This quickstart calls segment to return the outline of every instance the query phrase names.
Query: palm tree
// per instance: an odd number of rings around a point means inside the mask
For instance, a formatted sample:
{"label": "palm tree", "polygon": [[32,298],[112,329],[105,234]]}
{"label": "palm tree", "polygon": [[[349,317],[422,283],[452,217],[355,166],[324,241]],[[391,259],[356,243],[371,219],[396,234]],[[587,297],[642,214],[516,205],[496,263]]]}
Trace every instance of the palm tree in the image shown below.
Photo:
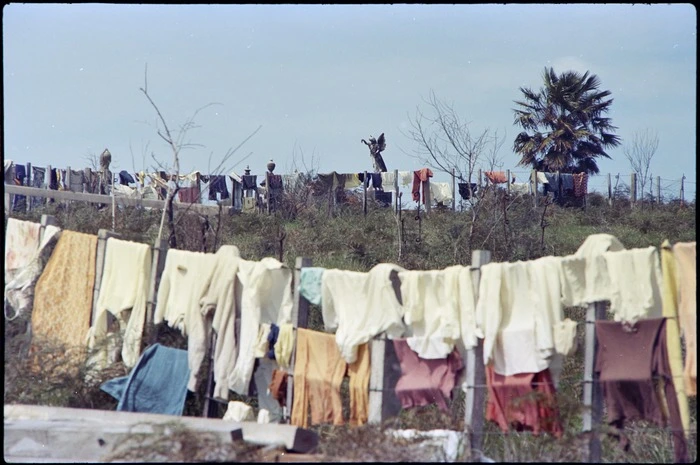
{"label": "palm tree", "polygon": [[613,101],[610,91],[599,91],[600,82],[597,76],[569,71],[557,75],[552,68],[544,68],[544,86],[538,94],[528,88],[520,87],[525,101],[514,101],[520,108],[514,109],[515,118],[514,124],[522,127],[523,131],[515,137],[514,151],[521,156],[519,166],[529,166],[540,171],[583,172],[596,175],[599,171],[596,161],[598,157],[611,158],[604,150],[620,145],[621,139],[613,133],[617,128],[611,124],[611,119],[603,116],[609,109]]}

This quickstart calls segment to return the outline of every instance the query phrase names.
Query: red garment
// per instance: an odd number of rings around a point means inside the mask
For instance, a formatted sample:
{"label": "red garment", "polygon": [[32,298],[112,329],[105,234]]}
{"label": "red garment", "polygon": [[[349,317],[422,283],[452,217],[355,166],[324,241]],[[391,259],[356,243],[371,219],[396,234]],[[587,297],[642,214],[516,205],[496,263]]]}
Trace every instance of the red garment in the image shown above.
{"label": "red garment", "polygon": [[[674,445],[674,461],[679,464],[688,462],[687,445],[684,434],[667,351],[665,318],[639,320],[632,328],[620,322],[608,321],[595,321],[596,336],[598,340],[595,371],[599,373],[599,379],[603,387],[608,422],[619,429],[623,429],[626,420],[647,420],[663,427],[667,426],[662,403],[667,403]],[[622,433],[619,437],[620,444],[625,450],[628,446],[628,440]],[[657,391],[655,382],[659,378],[663,381],[662,392]],[[658,396],[665,397],[665,401]]]}
{"label": "red garment", "polygon": [[582,197],[587,195],[587,187],[588,175],[585,173],[578,173],[572,175],[573,179],[573,187],[574,197]]}
{"label": "red garment", "polygon": [[486,419],[497,423],[502,431],[508,432],[511,426],[517,431],[530,430],[536,435],[543,431],[550,433],[559,438],[563,435],[563,429],[559,419],[559,413],[555,396],[556,392],[549,369],[536,373],[526,373],[507,376],[497,374],[489,364],[486,368],[486,377],[488,393],[488,398],[486,408]]}
{"label": "red garment", "polygon": [[427,405],[435,403],[444,411],[449,411],[448,402],[451,398],[452,391],[455,385],[457,374],[463,367],[463,362],[459,353],[456,348],[445,359],[422,359],[408,345],[405,339],[393,339],[395,352],[401,368],[401,375],[396,384],[395,391],[403,409]]}
{"label": "red garment", "polygon": [[[421,197],[420,194],[421,183],[428,181],[429,177],[433,177],[433,172],[428,168],[423,168],[414,172],[414,175],[412,189],[412,196],[414,201],[419,201]],[[423,189],[422,201],[425,205],[425,189]]]}
{"label": "red garment", "polygon": [[195,187],[187,187],[185,188],[180,188],[178,191],[178,197],[180,202],[185,203],[200,203],[200,192],[199,188]]}
{"label": "red garment", "polygon": [[507,181],[506,173],[503,171],[485,171],[484,174],[487,179],[493,184],[506,183]]}

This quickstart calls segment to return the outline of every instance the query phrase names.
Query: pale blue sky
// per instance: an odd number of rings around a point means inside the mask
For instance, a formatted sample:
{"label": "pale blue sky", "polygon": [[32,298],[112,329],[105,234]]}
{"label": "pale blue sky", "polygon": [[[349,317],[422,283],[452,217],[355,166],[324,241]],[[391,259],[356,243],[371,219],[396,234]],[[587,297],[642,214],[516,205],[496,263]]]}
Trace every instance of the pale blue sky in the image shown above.
{"label": "pale blue sky", "polygon": [[[687,195],[694,196],[696,177],[696,130],[697,14],[691,4],[633,4],[329,5],[211,5],[13,4],[3,7],[3,71],[4,157],[25,164],[86,167],[85,157],[109,147],[116,169],[149,169],[154,165],[150,152],[167,165],[173,157],[155,131],[155,112],[139,89],[144,83],[144,68],[148,64],[148,90],[173,130],[188,120],[198,108],[217,102],[199,113],[187,140],[204,146],[182,152],[182,171],[214,169],[225,153],[261,127],[224,168],[241,172],[246,164],[261,175],[270,157],[278,163],[277,172],[285,173],[304,152],[308,165],[315,154],[318,172],[359,172],[373,168],[366,147],[359,140],[385,132],[388,146],[383,155],[389,169],[412,170],[422,166],[404,153],[415,148],[405,135],[410,117],[431,91],[454,106],[473,131],[496,130],[507,137],[499,155],[523,182],[527,169],[519,166],[511,145],[520,128],[513,125],[513,101],[521,97],[519,86],[540,89],[544,67],[551,66],[559,73],[568,70],[596,74],[615,100],[609,115],[625,145],[636,132],[649,128],[658,134],[660,144],[650,170],[662,178],[663,189],[672,192],[685,172]],[[626,181],[631,170],[621,147],[608,151],[613,159],[598,162],[602,175],[622,173]],[[252,151],[252,155],[234,169],[233,163]],[[603,188],[603,176],[590,185]]]}

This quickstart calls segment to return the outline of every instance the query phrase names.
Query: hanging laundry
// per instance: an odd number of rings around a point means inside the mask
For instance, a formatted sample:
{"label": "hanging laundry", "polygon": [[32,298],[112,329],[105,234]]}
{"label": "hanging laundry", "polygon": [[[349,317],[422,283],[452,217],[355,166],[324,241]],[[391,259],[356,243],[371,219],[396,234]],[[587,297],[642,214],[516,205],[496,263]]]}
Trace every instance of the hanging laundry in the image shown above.
{"label": "hanging laundry", "polygon": [[458,350],[454,348],[446,357],[439,359],[423,359],[411,348],[405,339],[393,339],[393,345],[401,370],[401,375],[396,384],[395,391],[403,409],[435,404],[443,411],[448,412],[449,408],[448,404],[452,397],[452,391],[455,386],[458,374],[464,366]]}
{"label": "hanging laundry", "polygon": [[322,278],[325,268],[315,267],[302,267],[300,274],[300,281],[298,289],[301,295],[314,305],[321,305],[321,292]]}
{"label": "hanging laundry", "polygon": [[65,344],[68,348],[85,346],[85,336],[89,329],[92,310],[95,275],[97,236],[72,231],[64,230],[44,270],[36,284],[32,317],[33,344],[43,339]]}
{"label": "hanging laundry", "polygon": [[679,242],[674,245],[673,249],[679,286],[678,303],[679,324],[686,343],[686,354],[684,375],[685,381],[685,388],[688,395],[695,397],[697,393],[697,373],[696,318],[697,307],[696,292],[697,283],[696,258],[696,242]]}
{"label": "hanging laundry", "polygon": [[[642,319],[633,324],[608,321],[595,321],[597,342],[595,370],[603,387],[608,423],[623,431],[626,420],[647,420],[663,427],[670,422],[674,448],[674,458],[676,463],[684,463],[688,461],[687,446],[680,417],[678,401],[673,385],[672,373],[669,366],[666,339],[666,319],[662,318]],[[620,438],[620,445],[624,448],[628,447],[628,441],[623,432]],[[662,383],[661,393],[657,390],[656,381],[659,377]],[[668,409],[668,419],[664,414],[665,404]]]}
{"label": "hanging laundry", "polygon": [[127,185],[131,183],[135,183],[136,182],[133,177],[128,171],[124,170],[123,170],[119,172],[119,183],[122,185]]}
{"label": "hanging laundry", "polygon": [[253,380],[257,394],[257,404],[258,408],[266,410],[269,412],[268,422],[279,423],[282,419],[283,412],[281,405],[269,389],[272,378],[273,371],[279,367],[274,360],[263,357],[257,360],[253,376]]}
{"label": "hanging laundry", "polygon": [[425,204],[425,190],[421,188],[422,183],[428,181],[430,177],[433,177],[433,172],[428,168],[422,168],[422,169],[414,171],[413,180],[412,192],[412,196],[413,200],[417,202],[421,200],[421,196],[420,194],[422,189],[422,203]]}
{"label": "hanging laundry", "polygon": [[493,184],[507,183],[507,177],[505,171],[484,171],[484,175],[489,182]]}
{"label": "hanging laundry", "polygon": [[[463,200],[467,200],[470,199],[472,194],[477,194],[478,184],[474,183],[458,183],[458,190],[460,195]],[[471,192],[470,194],[469,185],[471,186]]]}
{"label": "hanging laundry", "polygon": [[193,187],[181,187],[178,191],[178,200],[183,203],[200,203],[200,196],[201,198],[200,189],[195,186]]}
{"label": "hanging laundry", "polygon": [[271,328],[270,324],[266,323],[262,323],[259,327],[257,338],[254,347],[254,352],[255,358],[259,358],[266,357],[269,350],[269,344],[268,337],[270,333]]}
{"label": "hanging laundry", "polygon": [[111,379],[100,386],[101,390],[118,399],[117,411],[151,413],[182,416],[187,392],[187,383],[190,375],[187,360],[187,351],[169,347],[156,343],[146,349],[140,357],[128,376]]}
{"label": "hanging laundry", "polygon": [[[37,188],[45,188],[46,170],[45,168],[32,166],[31,182],[31,186]],[[45,201],[45,199],[41,197],[31,197],[31,204],[32,208],[36,208],[42,206]]]}
{"label": "hanging laundry", "polygon": [[200,300],[205,293],[211,278],[210,273],[216,262],[216,258],[214,254],[168,249],[157,295],[157,302],[154,314],[154,324],[166,322],[169,327],[177,329],[188,338],[188,357],[190,372],[190,378],[187,386],[190,391],[195,392],[200,381],[200,369],[207,350],[208,341],[204,319],[201,309]]}
{"label": "hanging laundry", "polygon": [[485,366],[488,395],[486,406],[486,420],[496,423],[503,432],[507,432],[513,429],[517,431],[531,431],[536,435],[544,432],[552,434],[557,438],[562,438],[563,430],[560,420],[558,407],[556,401],[556,391],[548,368],[538,373],[523,373],[506,376],[498,374],[492,366]]}
{"label": "hanging laundry", "polygon": [[257,175],[245,175],[241,176],[241,181],[244,190],[257,190]]}
{"label": "hanging laundry", "polygon": [[572,175],[573,179],[573,193],[574,197],[581,198],[579,197],[584,197],[587,195],[588,173],[577,173]]}
{"label": "hanging laundry", "polygon": [[355,362],[357,356],[356,351],[359,345],[368,341],[373,337],[385,331],[390,338],[402,336],[405,330],[402,307],[396,297],[397,291],[391,281],[392,272],[406,271],[398,265],[382,263],[375,266],[367,273],[333,269],[325,269],[322,278],[322,316],[325,328],[329,331],[335,330],[335,339],[343,357],[349,363]]}
{"label": "hanging laundry", "polygon": [[18,317],[25,317],[31,313],[33,306],[35,286],[55,248],[61,233],[61,229],[51,225],[47,225],[36,250],[32,253],[32,257],[26,264],[18,266],[17,257],[15,257],[14,268],[7,270],[8,263],[7,254],[8,245],[15,240],[11,237],[16,233],[14,223],[21,220],[9,218],[5,239],[6,243],[4,311],[5,318],[10,321]]}
{"label": "hanging laundry", "polygon": [[[382,185],[382,173],[367,173],[366,179],[364,171],[363,173],[358,173],[357,176],[360,182],[360,183],[364,182],[365,187],[369,188],[371,183],[372,188],[376,190],[383,190]],[[354,175],[348,175],[353,177]]]}
{"label": "hanging laundry", "polygon": [[7,227],[5,235],[5,258],[4,262],[5,274],[5,282],[13,279],[17,271],[27,266],[34,257],[39,247],[41,224],[17,219],[10,217],[7,221]]}
{"label": "hanging laundry", "polygon": [[72,192],[84,192],[84,186],[85,182],[84,175],[84,170],[74,170],[70,169],[70,178],[69,180],[70,184],[66,187]]}
{"label": "hanging laundry", "polygon": [[280,329],[274,323],[270,325],[270,330],[267,336],[268,349],[264,356],[272,360],[276,360],[275,348],[278,338]]}
{"label": "hanging laundry", "polygon": [[225,420],[239,422],[247,422],[254,421],[255,417],[252,407],[243,402],[239,401],[229,401],[227,410],[224,415],[222,419]]}
{"label": "hanging laundry", "polygon": [[[237,349],[235,327],[236,283],[240,251],[235,245],[222,245],[214,255],[215,262],[207,276],[203,295],[199,302],[201,306],[201,312],[206,322],[211,321],[211,328],[217,335],[213,356],[214,387],[212,396],[215,400],[226,402],[229,397],[229,389],[228,378],[233,371],[238,354]],[[210,341],[209,328],[205,328],[205,340]]]}
{"label": "hanging laundry", "polygon": [[339,352],[332,334],[323,333],[298,327],[297,335],[296,360],[294,370],[294,392],[291,416],[291,424],[305,429],[311,425],[327,424],[344,425],[340,387],[347,370],[349,377],[350,407],[350,423],[359,425],[364,424],[368,419],[369,351],[366,344],[360,345],[356,362],[348,366]]}
{"label": "hanging laundry", "polygon": [[276,345],[275,343],[275,358],[278,364],[282,368],[288,368],[290,363],[291,355],[294,345],[294,326],[290,323],[284,323],[279,326],[279,332]]}
{"label": "hanging laundry", "polygon": [[659,256],[656,247],[651,247],[603,253],[611,283],[610,311],[613,312],[615,321],[626,321],[632,323],[640,318],[659,318],[662,314],[661,285],[662,281]]}
{"label": "hanging laundry", "polygon": [[[15,164],[14,167],[15,174],[14,181],[14,185],[25,186],[25,180],[27,176],[26,167],[20,164]],[[13,198],[13,206],[11,210],[21,212],[26,211],[26,207],[27,197],[24,195],[15,194],[12,198]]]}
{"label": "hanging laundry", "polygon": [[[121,353],[124,364],[128,367],[133,367],[139,359],[146,315],[146,307],[150,282],[151,266],[151,251],[149,245],[112,238],[107,239],[103,271],[93,324],[88,334],[88,348],[95,350],[99,342],[108,336],[108,312],[118,320],[123,342]],[[101,350],[93,359],[96,369],[104,369],[109,365],[108,354]]]}
{"label": "hanging laundry", "polygon": [[255,361],[254,347],[258,329],[261,323],[275,323],[279,325],[291,322],[291,314],[293,306],[293,300],[291,291],[292,271],[279,261],[271,257],[267,257],[258,262],[240,259],[237,276],[241,284],[241,295],[240,302],[241,306],[240,337],[239,351],[235,367],[229,378],[229,388],[240,395],[247,395]]}
{"label": "hanging laundry", "polygon": [[382,185],[393,187],[394,187],[395,184],[397,180],[394,171],[390,171],[392,172],[383,172],[379,173],[381,177],[381,181]]}
{"label": "hanging laundry", "polygon": [[286,371],[279,369],[274,369],[273,371],[271,380],[268,388],[272,397],[276,399],[281,406],[286,406],[287,392],[288,373]]}
{"label": "hanging laundry", "polygon": [[450,184],[446,182],[430,182],[430,188],[431,200],[437,203],[441,202],[444,204],[451,202],[453,198],[452,189]]}
{"label": "hanging laundry", "polygon": [[226,177],[222,175],[210,175],[209,188],[209,194],[208,196],[209,200],[217,200],[217,194],[220,194],[220,197],[222,200],[227,199],[230,197],[226,181]]}
{"label": "hanging laundry", "polygon": [[414,179],[414,172],[410,171],[399,171],[398,173],[400,185],[404,187],[406,187],[410,186]]}
{"label": "hanging laundry", "polygon": [[58,190],[59,188],[59,177],[58,170],[54,168],[50,170],[49,177],[49,189],[54,190]]}
{"label": "hanging laundry", "polygon": [[687,395],[685,389],[685,382],[678,381],[684,378],[683,358],[679,326],[677,294],[678,284],[675,267],[673,252],[670,242],[666,239],[660,248],[662,275],[663,279],[662,288],[662,295],[663,317],[667,319],[666,324],[667,347],[669,363],[678,404],[681,421],[686,438],[689,439],[690,427],[690,415]]}

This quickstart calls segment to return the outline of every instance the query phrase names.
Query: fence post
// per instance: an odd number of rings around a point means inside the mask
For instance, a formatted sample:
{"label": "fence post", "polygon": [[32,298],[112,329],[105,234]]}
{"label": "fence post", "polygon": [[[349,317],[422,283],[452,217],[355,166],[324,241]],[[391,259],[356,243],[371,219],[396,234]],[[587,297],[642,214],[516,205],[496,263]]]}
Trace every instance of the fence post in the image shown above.
{"label": "fence post", "polygon": [[684,184],[685,176],[684,173],[681,179],[680,194],[680,205],[683,206],[684,206]]}
{"label": "fence post", "polygon": [[456,210],[456,197],[457,195],[455,177],[455,170],[456,169],[452,168],[452,211],[455,212]]}
{"label": "fence post", "polygon": [[583,432],[589,434],[588,455],[587,463],[599,463],[601,459],[601,443],[599,435],[599,428],[601,423],[603,408],[602,387],[595,372],[596,353],[597,343],[595,332],[595,321],[605,319],[605,302],[589,303],[586,316],[585,339],[585,348],[583,398],[584,409],[582,418],[583,422]]}
{"label": "fence post", "polygon": [[557,184],[556,189],[558,201],[563,204],[563,193],[561,175],[560,171],[556,171],[556,182]]}
{"label": "fence post", "polygon": [[427,177],[426,181],[422,182],[422,184],[423,194],[425,199],[424,203],[425,207],[426,215],[430,213],[431,209],[431,203],[432,201],[430,193],[430,179],[431,178]]}
{"label": "fence post", "polygon": [[395,209],[396,213],[398,213],[401,206],[399,200],[399,190],[398,169],[394,169],[394,180],[395,202]]}
{"label": "fence post", "polygon": [[366,217],[367,211],[367,192],[368,172],[364,170],[363,187],[363,212]]}
{"label": "fence post", "polygon": [[57,226],[57,222],[56,218],[52,215],[50,215],[42,214],[40,224],[40,233],[39,237],[40,241],[42,241],[45,233],[46,228],[48,225]]}
{"label": "fence post", "polygon": [[479,169],[478,172],[478,183],[479,191],[482,187],[482,169]]}
{"label": "fence post", "polygon": [[[32,182],[31,184],[32,176],[32,166],[30,162],[29,162],[27,163],[26,164],[26,180],[25,185],[29,187],[32,187]],[[26,200],[25,204],[26,210],[27,212],[31,211],[32,196],[26,196]]]}
{"label": "fence post", "polygon": [[660,176],[657,176],[657,180],[656,178],[657,184],[657,190],[656,188],[657,196],[656,194],[657,200],[657,204],[661,205],[661,193],[660,180]]}
{"label": "fence post", "polygon": [[[483,339],[478,338],[476,346],[467,350],[466,370],[465,417],[465,431],[472,460],[479,461],[483,443],[483,432],[485,413],[485,403],[487,394],[485,370],[483,358]],[[472,254],[471,275],[475,291],[475,298],[478,299],[478,293],[480,277],[480,267],[490,262],[491,258],[491,252],[486,250],[474,250]]]}
{"label": "fence post", "polygon": [[151,269],[148,296],[146,307],[145,341],[150,345],[156,342],[156,337],[154,321],[154,312],[157,301],[157,292],[164,267],[168,249],[168,240],[160,238],[155,245],[151,246],[152,252]]}
{"label": "fence post", "polygon": [[609,172],[607,176],[608,188],[608,203],[611,207],[612,205],[612,188],[611,175]]}
{"label": "fence post", "polygon": [[630,188],[630,200],[633,207],[636,203],[637,198],[636,181],[636,173],[631,173]]}
{"label": "fence post", "polygon": [[506,183],[507,193],[510,194],[511,190],[511,174],[510,169],[507,169],[506,172],[506,176],[507,180]]}
{"label": "fence post", "polygon": [[[312,259],[304,257],[297,257],[296,259],[293,279],[294,293],[293,301],[294,301],[291,318],[291,321],[295,328],[306,328],[308,325],[308,317],[309,303],[307,299],[303,297],[299,291],[300,282],[301,268],[312,266]],[[286,405],[283,409],[282,419],[284,423],[289,423],[293,399],[294,384],[294,370],[296,350],[296,344],[295,344],[290,357],[290,363],[287,372],[287,382]]]}
{"label": "fence post", "polygon": [[90,322],[91,326],[95,324],[96,319],[97,305],[105,261],[107,241],[109,237],[119,237],[120,235],[105,229],[98,229],[98,236],[96,257],[95,280],[93,294],[93,298],[92,313]]}
{"label": "fence post", "polygon": [[537,171],[538,170],[534,169],[531,172],[531,186],[533,186],[533,196],[534,208],[538,207],[538,184]]}

